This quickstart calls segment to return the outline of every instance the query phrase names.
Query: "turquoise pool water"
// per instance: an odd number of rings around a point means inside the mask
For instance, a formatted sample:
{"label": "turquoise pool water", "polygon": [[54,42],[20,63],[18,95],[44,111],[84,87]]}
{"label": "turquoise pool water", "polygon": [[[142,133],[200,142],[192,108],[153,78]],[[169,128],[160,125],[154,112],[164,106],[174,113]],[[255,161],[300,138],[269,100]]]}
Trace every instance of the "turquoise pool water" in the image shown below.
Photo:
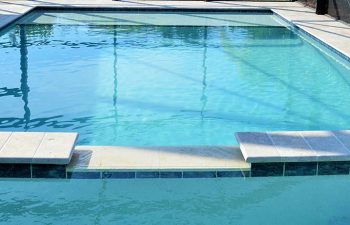
{"label": "turquoise pool water", "polygon": [[143,13],[38,11],[34,12],[2,32],[0,39],[0,130],[31,131],[76,131],[81,134],[79,144],[102,145],[226,145],[237,144],[233,134],[237,131],[350,129],[350,83],[350,73],[349,64],[312,40],[295,32],[273,15],[266,13]]}
{"label": "turquoise pool water", "polygon": [[350,220],[348,207],[350,200],[349,190],[350,180],[348,176],[315,176],[310,177],[254,178],[245,179],[241,178],[217,179],[187,179],[107,180],[78,180],[62,181],[54,180],[24,181],[0,181],[0,223],[5,224],[126,224],[158,224],[185,225],[189,224],[208,225],[218,224],[223,225],[257,225],[348,225]]}

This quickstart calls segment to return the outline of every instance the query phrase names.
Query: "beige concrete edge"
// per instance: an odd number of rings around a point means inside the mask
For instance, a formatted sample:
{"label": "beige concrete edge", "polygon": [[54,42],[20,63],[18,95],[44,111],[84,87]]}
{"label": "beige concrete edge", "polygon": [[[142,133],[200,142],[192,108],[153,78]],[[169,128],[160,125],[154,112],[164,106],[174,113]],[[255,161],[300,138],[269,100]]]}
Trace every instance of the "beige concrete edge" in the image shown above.
{"label": "beige concrete edge", "polygon": [[66,170],[68,172],[195,172],[224,171],[242,171],[242,172],[251,170],[251,168],[232,168],[234,169],[228,168],[220,168],[222,167],[214,168],[210,167],[206,168],[122,168],[118,169],[100,168],[90,168],[76,167],[78,168],[68,166]]}
{"label": "beige concrete edge", "polygon": [[9,20],[2,24],[0,24],[0,30],[8,26],[15,21],[19,19],[23,16],[25,15],[36,8],[38,6],[33,6],[31,7],[30,7],[26,10],[17,15],[14,15],[12,19]]}
{"label": "beige concrete edge", "polygon": [[[348,54],[341,49],[328,42],[329,41],[325,40],[321,37],[317,35],[313,34],[306,30],[301,26],[293,22],[293,20],[280,14],[277,9],[270,8],[271,11],[284,19],[289,22],[293,24],[292,25],[296,27],[302,31],[315,38],[322,44],[324,44],[328,46],[343,55],[349,58],[350,58],[350,54]],[[349,24],[344,22],[343,24],[349,26],[349,30],[350,28]],[[325,15],[323,16],[327,16],[329,15]],[[331,18],[330,15],[329,17]]]}

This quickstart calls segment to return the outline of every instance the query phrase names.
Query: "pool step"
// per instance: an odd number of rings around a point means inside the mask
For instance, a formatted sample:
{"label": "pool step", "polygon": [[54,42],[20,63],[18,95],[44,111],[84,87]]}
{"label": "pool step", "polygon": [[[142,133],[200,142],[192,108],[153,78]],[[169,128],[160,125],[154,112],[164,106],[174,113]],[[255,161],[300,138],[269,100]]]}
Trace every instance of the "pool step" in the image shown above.
{"label": "pool step", "polygon": [[340,131],[297,131],[275,132],[240,132],[236,133],[236,137],[245,160],[250,163],[265,163],[288,162],[323,162],[346,161],[350,161],[350,130],[344,130]]}
{"label": "pool step", "polygon": [[78,133],[41,132],[0,132],[0,163],[15,164],[46,164],[65,165],[70,162],[75,144],[78,137]]}
{"label": "pool step", "polygon": [[181,176],[185,177],[196,176],[234,176],[234,174],[242,174],[242,171],[250,171],[250,164],[245,161],[238,147],[220,146],[184,146],[150,147],[110,146],[77,146],[74,151],[71,163],[67,167],[67,172],[80,176],[84,172],[100,172],[117,175],[124,175],[119,172],[130,172],[130,174],[134,174],[142,176],[158,176],[171,174],[175,176]]}

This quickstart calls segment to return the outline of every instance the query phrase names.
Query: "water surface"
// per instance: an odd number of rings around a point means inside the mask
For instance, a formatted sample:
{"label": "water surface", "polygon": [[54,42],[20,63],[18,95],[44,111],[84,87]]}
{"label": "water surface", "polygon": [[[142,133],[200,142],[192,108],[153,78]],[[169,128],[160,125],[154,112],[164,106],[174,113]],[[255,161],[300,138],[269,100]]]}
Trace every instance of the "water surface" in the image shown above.
{"label": "water surface", "polygon": [[128,13],[104,12],[39,12],[31,14],[4,32],[0,38],[0,131],[75,131],[80,133],[79,144],[107,145],[227,145],[236,144],[233,134],[238,131],[308,130],[325,130],[350,129],[350,71],[348,63],[287,27],[271,14],[253,13],[248,14],[208,13]]}

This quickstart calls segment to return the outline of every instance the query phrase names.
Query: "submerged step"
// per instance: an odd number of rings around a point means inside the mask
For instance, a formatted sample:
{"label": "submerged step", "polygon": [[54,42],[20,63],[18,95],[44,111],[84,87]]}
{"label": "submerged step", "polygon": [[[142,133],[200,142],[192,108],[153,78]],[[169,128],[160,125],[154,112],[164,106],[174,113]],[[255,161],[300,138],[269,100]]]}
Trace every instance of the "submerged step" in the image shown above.
{"label": "submerged step", "polygon": [[235,134],[239,144],[243,155],[246,161],[252,163],[286,162],[313,162],[336,161],[350,161],[350,130],[343,130],[341,131],[295,131],[273,132],[239,132]]}
{"label": "submerged step", "polygon": [[245,161],[238,147],[216,146],[178,146],[156,147],[141,146],[137,147],[127,146],[76,146],[71,163],[67,166],[67,171],[83,172],[94,171],[245,171],[250,170],[250,164]]}
{"label": "submerged step", "polygon": [[0,132],[0,163],[11,163],[34,164],[69,164],[75,144],[78,137],[78,133],[38,132]]}

